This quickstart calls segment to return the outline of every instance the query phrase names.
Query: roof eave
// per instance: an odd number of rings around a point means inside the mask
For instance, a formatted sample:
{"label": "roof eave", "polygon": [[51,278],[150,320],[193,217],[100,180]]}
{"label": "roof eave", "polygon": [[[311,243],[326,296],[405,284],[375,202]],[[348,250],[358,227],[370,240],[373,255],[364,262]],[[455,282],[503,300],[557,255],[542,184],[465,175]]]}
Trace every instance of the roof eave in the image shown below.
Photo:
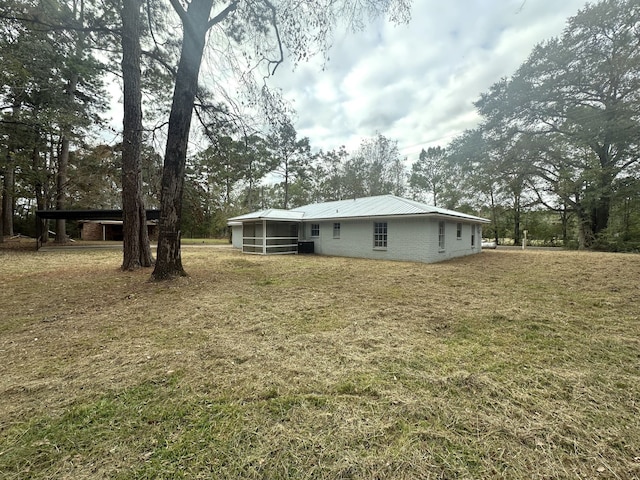
{"label": "roof eave", "polygon": [[436,217],[453,218],[475,223],[482,223],[489,224],[490,220],[479,217],[468,216],[442,213],[438,212],[426,212],[422,213],[402,214],[365,215],[355,216],[328,216],[303,218],[302,221],[317,221],[363,219],[404,218]]}

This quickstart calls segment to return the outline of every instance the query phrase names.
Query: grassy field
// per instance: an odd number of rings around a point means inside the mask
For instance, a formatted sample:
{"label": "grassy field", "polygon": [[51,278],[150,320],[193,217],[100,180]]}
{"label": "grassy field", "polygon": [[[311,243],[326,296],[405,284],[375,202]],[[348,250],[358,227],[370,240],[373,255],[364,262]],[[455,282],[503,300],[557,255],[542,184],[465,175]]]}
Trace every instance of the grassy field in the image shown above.
{"label": "grassy field", "polygon": [[335,479],[536,478],[640,478],[640,255],[534,251],[488,251],[472,257],[433,265],[308,256],[257,257],[215,247],[183,249],[183,261],[190,276],[171,283],[149,283],[150,271],[120,273],[121,251],[111,250],[0,251],[0,477],[8,479],[157,478]]}

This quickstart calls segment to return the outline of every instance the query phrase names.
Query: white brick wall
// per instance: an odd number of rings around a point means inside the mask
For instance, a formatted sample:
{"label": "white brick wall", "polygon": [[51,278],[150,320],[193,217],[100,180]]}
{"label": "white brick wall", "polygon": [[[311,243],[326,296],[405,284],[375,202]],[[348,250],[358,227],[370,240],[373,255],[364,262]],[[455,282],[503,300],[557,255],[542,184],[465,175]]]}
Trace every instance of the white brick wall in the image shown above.
{"label": "white brick wall", "polygon": [[232,228],[232,246],[235,248],[242,249],[243,239],[243,229],[242,225],[233,225]]}
{"label": "white brick wall", "polygon": [[[315,253],[327,255],[394,260],[417,261],[431,263],[480,252],[481,232],[476,232],[475,248],[471,248],[471,229],[474,225],[462,222],[462,239],[457,239],[457,222],[445,219],[445,251],[439,251],[439,218],[407,217],[405,218],[341,220],[340,239],[333,238],[333,221],[303,223],[305,239],[314,241]],[[373,245],[374,223],[387,221],[387,249],[376,249]],[[310,237],[311,223],[320,223],[320,237]]]}

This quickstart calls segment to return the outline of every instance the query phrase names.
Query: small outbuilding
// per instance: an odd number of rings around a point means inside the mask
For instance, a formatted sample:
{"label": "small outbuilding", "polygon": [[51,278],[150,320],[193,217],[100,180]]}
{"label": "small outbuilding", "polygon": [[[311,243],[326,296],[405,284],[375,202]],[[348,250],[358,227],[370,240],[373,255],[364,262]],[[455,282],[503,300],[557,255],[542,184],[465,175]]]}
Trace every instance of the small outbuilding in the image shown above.
{"label": "small outbuilding", "polygon": [[[89,241],[122,241],[124,236],[123,229],[123,220],[79,220],[79,224],[81,229],[81,239]],[[147,227],[149,238],[153,240],[157,239],[158,231],[158,220],[147,220]]]}
{"label": "small outbuilding", "polygon": [[233,246],[249,254],[274,254],[313,253],[327,255],[392,260],[416,261],[430,263],[481,252],[482,226],[490,220],[455,211],[440,208],[392,195],[377,196],[312,204],[290,210],[270,209],[250,213],[229,219],[228,225],[232,228]]}

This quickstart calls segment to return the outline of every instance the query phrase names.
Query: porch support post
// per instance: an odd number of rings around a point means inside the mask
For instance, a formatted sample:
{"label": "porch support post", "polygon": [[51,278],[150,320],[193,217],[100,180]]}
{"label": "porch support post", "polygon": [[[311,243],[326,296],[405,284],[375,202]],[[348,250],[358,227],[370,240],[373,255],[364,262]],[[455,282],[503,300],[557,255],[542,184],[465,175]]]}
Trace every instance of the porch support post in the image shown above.
{"label": "porch support post", "polygon": [[267,253],[267,221],[265,220],[263,220],[263,255],[266,255]]}

